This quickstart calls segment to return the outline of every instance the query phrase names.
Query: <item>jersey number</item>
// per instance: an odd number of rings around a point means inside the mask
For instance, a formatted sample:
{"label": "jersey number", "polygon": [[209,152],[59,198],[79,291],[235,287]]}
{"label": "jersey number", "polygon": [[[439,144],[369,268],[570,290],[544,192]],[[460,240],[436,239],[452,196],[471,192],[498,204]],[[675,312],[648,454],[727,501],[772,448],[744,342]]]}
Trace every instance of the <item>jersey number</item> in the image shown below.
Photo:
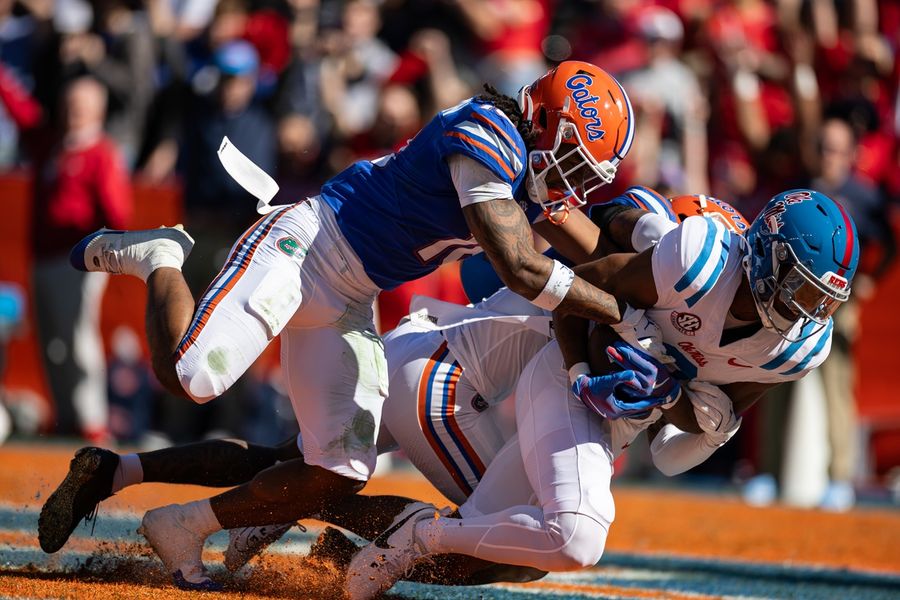
{"label": "jersey number", "polygon": [[439,240],[417,250],[416,253],[419,259],[424,263],[430,263],[437,260],[440,264],[454,262],[468,256],[480,253],[482,249],[471,234],[467,239],[454,238]]}

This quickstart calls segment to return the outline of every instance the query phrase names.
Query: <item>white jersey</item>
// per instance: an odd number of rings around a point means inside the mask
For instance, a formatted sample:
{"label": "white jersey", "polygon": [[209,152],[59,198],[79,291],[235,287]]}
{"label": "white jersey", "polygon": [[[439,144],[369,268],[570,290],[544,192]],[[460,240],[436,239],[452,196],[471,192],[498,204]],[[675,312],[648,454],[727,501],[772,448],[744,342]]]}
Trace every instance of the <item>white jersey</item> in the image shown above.
{"label": "white jersey", "polygon": [[[660,329],[667,353],[675,362],[682,376],[718,385],[739,382],[776,383],[798,379],[823,362],[830,350],[832,322],[805,340],[790,343],[775,332],[762,328],[752,335],[721,346],[727,313],[744,275],[742,260],[748,250],[742,239],[715,220],[698,216],[688,218],[679,226],[663,236],[653,250],[652,268],[659,301],[645,313]],[[801,328],[798,323],[790,332],[790,337],[798,337]],[[819,326],[813,323],[807,326],[807,331]]]}

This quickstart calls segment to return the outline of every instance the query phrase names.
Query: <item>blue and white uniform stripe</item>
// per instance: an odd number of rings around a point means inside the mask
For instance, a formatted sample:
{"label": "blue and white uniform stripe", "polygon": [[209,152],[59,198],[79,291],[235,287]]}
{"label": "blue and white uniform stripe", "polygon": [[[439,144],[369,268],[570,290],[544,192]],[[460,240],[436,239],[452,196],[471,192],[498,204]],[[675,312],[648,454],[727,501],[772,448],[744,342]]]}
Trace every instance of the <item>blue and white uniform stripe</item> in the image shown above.
{"label": "blue and white uniform stripe", "polygon": [[421,377],[417,403],[419,423],[425,438],[435,454],[455,483],[466,496],[470,495],[485,472],[485,465],[466,437],[456,420],[456,390],[462,369],[457,361],[446,362],[449,352],[445,341],[430,358]]}
{"label": "blue and white uniform stripe", "polygon": [[686,299],[687,307],[692,307],[704,297],[715,284],[722,272],[727,261],[731,246],[731,234],[727,229],[710,219],[699,217],[706,225],[706,231],[702,247],[700,252],[686,273],[675,283],[674,288],[677,292],[683,292],[688,289],[697,290]]}
{"label": "blue and white uniform stripe", "polygon": [[485,124],[483,121],[479,122],[472,120],[467,120],[456,125],[452,130],[464,132],[483,143],[496,152],[514,173],[519,173],[523,167],[523,161],[518,149],[508,139],[504,138],[500,130]]}
{"label": "blue and white uniform stripe", "polygon": [[674,212],[668,199],[667,199],[653,189],[642,186],[632,186],[625,191],[624,195],[629,196],[637,207],[659,215],[664,216],[674,223],[678,223],[678,220]]}

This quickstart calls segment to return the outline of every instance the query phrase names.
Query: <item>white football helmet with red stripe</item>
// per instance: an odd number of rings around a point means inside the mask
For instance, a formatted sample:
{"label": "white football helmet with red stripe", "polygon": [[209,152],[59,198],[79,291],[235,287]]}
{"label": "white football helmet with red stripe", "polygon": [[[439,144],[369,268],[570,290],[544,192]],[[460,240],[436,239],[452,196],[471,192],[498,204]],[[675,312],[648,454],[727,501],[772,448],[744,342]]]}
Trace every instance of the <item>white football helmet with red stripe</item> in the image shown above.
{"label": "white football helmet with red stripe", "polygon": [[634,118],[629,98],[619,82],[603,70],[589,63],[567,60],[528,86],[523,87],[519,94],[519,103],[525,119],[531,122],[538,136],[534,149],[529,153],[527,187],[531,199],[542,206],[547,217],[556,224],[564,222],[570,210],[585,205],[589,193],[613,180],[619,163],[629,152],[634,135]]}

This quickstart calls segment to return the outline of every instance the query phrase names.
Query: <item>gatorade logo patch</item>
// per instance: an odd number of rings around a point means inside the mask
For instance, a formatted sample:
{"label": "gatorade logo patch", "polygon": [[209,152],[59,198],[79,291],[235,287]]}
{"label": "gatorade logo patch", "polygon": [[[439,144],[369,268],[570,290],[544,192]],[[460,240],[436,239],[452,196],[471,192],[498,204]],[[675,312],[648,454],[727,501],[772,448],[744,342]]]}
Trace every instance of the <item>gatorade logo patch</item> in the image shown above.
{"label": "gatorade logo patch", "polygon": [[304,258],[307,254],[308,250],[302,247],[300,243],[295,239],[291,237],[284,237],[277,240],[276,245],[279,250],[290,257]]}

